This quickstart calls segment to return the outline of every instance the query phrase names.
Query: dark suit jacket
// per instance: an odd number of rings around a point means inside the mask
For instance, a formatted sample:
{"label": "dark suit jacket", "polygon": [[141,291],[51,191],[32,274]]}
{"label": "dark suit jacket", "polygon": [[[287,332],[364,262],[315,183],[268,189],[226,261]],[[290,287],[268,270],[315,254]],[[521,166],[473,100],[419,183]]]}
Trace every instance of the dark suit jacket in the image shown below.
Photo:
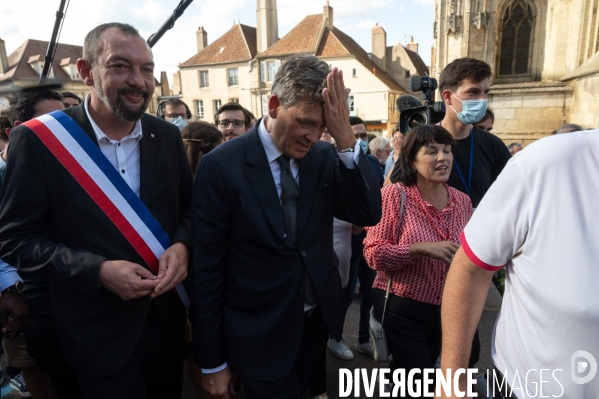
{"label": "dark suit jacket", "polygon": [[[147,267],[140,256],[101,210],[33,132],[24,125],[12,130],[7,167],[0,209],[0,256],[8,263],[28,273],[45,273],[51,280],[51,299],[54,317],[63,354],[77,372],[93,376],[105,376],[119,371],[130,357],[144,325],[150,301],[149,297],[125,301],[98,285],[98,271],[103,260],[127,260]],[[179,130],[175,126],[155,117],[146,114],[142,118],[143,137],[140,142],[140,197],[162,226],[173,242],[181,241],[190,248],[191,238],[189,219],[192,178]],[[176,296],[169,292],[154,300],[159,312],[172,328],[181,331],[186,311]],[[82,105],[65,110],[83,129],[97,145],[97,140]]]}
{"label": "dark suit jacket", "polygon": [[258,124],[247,133],[222,145],[205,156],[200,164],[194,185],[192,213],[192,228],[194,243],[193,277],[195,305],[193,321],[194,350],[197,362],[202,368],[215,368],[227,361],[233,371],[243,378],[266,381],[279,379],[290,370],[299,350],[304,321],[305,271],[309,273],[314,283],[323,314],[332,335],[341,339],[343,302],[332,237],[333,216],[361,226],[375,225],[381,217],[381,201],[379,183],[364,154],[360,152],[358,168],[345,168],[331,144],[319,141],[299,163],[298,244],[295,248],[286,242],[283,212],[265,151],[259,137]]}
{"label": "dark suit jacket", "polygon": [[384,178],[385,178],[379,162],[378,161],[373,155],[367,154],[369,155],[366,155],[367,160],[369,161],[373,169],[373,171],[379,182],[379,186],[382,188],[384,184]]}

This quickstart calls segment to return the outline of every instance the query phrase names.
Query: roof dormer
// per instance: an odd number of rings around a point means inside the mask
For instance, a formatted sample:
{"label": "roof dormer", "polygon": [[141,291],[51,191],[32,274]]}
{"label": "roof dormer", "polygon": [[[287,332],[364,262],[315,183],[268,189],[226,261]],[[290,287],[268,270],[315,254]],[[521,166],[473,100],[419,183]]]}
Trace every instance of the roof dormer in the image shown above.
{"label": "roof dormer", "polygon": [[69,77],[72,80],[81,80],[81,78],[78,71],[76,63],[76,60],[72,58],[65,58],[61,60],[60,66]]}
{"label": "roof dormer", "polygon": [[[31,56],[28,60],[28,64],[34,69],[37,74],[41,76],[44,66],[43,58],[41,54]],[[54,78],[53,70],[51,68],[47,76],[50,78]]]}

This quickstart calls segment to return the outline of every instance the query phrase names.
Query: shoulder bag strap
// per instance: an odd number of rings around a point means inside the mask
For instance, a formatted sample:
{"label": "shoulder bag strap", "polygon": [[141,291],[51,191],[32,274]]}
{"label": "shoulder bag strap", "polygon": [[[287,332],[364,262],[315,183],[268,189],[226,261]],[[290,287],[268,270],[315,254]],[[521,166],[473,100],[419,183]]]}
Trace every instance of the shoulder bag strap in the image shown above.
{"label": "shoulder bag strap", "polygon": [[[400,209],[398,217],[398,222],[396,236],[396,244],[400,243],[399,242],[401,230],[401,225],[403,218],[405,199],[405,192],[401,189],[398,183],[397,188],[400,193]],[[383,326],[387,306],[388,302],[391,283],[392,280],[391,271],[387,283],[383,313],[381,321],[381,326]]]}

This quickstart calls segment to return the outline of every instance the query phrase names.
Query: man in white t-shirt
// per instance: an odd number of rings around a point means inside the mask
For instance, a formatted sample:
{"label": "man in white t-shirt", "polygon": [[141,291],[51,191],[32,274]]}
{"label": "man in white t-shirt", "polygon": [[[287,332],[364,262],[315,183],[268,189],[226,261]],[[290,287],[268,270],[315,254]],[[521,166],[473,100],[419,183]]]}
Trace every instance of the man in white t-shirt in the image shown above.
{"label": "man in white t-shirt", "polygon": [[[532,144],[512,158],[484,197],[462,235],[462,247],[456,254],[446,281],[442,307],[443,342],[441,368],[455,370],[467,366],[472,337],[481,315],[493,273],[507,264],[504,298],[493,334],[492,356],[495,366],[510,387],[505,397],[529,398],[556,397],[580,399],[599,397],[599,378],[596,374],[599,355],[599,296],[597,292],[599,253],[599,131],[587,131],[546,138]],[[493,375],[488,385],[491,389]]]}

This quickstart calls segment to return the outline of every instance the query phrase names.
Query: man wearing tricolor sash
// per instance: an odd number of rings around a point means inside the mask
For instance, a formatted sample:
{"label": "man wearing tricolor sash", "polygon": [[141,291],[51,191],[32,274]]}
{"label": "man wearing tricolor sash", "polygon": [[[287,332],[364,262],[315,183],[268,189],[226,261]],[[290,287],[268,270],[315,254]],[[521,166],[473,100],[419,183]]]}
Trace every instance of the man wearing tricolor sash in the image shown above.
{"label": "man wearing tricolor sash", "polygon": [[190,302],[181,283],[186,276],[190,241],[189,214],[192,177],[179,131],[171,124],[144,113],[154,90],[154,65],[150,48],[136,30],[128,25],[113,23],[97,26],[85,37],[83,57],[76,63],[82,79],[91,89],[83,104],[33,119],[11,132],[11,149],[20,154],[8,159],[4,193],[0,207],[0,257],[20,270],[46,275],[51,281],[51,306],[62,352],[75,372],[84,398],[181,398],[181,388],[185,308]]}

